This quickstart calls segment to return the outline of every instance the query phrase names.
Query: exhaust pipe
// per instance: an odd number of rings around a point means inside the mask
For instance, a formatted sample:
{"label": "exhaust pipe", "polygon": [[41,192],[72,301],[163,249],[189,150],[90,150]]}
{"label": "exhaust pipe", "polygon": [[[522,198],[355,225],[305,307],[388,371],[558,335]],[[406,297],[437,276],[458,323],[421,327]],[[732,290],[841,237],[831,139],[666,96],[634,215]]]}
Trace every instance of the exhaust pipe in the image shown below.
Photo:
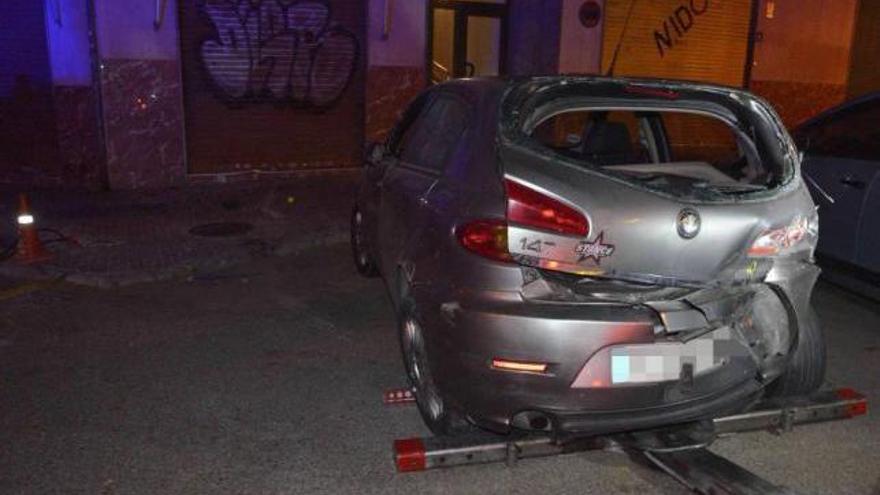
{"label": "exhaust pipe", "polygon": [[518,429],[533,431],[551,431],[553,423],[550,417],[539,411],[522,411],[513,416],[511,423],[512,426]]}

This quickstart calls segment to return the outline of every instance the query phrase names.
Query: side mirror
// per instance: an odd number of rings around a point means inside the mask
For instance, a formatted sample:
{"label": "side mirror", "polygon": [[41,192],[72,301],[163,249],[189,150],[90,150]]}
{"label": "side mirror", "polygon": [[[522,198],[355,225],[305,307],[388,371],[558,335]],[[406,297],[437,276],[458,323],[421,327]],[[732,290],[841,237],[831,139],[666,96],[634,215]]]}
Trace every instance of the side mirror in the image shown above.
{"label": "side mirror", "polygon": [[382,143],[372,142],[368,147],[367,151],[366,162],[367,166],[374,166],[379,165],[384,157],[386,152],[385,145]]}

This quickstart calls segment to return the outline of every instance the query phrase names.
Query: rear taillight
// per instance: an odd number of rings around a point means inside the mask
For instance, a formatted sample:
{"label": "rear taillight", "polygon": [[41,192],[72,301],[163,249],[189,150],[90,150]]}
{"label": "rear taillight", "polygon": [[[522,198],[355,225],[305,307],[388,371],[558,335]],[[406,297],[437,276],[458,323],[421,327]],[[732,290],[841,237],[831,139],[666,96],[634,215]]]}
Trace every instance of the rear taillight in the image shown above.
{"label": "rear taillight", "polygon": [[585,215],[570,206],[514,181],[507,179],[505,183],[508,197],[507,210],[508,222],[561,234],[585,237],[589,235],[589,223]]}
{"label": "rear taillight", "polygon": [[754,241],[747,254],[753,257],[760,257],[779,256],[798,249],[806,242],[814,243],[818,230],[818,218],[810,218],[803,216],[798,216],[787,226],[766,231]]}
{"label": "rear taillight", "polygon": [[491,219],[487,220],[478,220],[463,225],[456,228],[456,235],[461,245],[470,251],[496,261],[512,261],[512,256],[508,250],[507,229],[507,223],[502,220]]}
{"label": "rear taillight", "polygon": [[469,251],[496,261],[509,262],[515,261],[508,248],[508,225],[512,224],[551,232],[557,234],[585,237],[589,235],[589,223],[585,215],[574,208],[546,195],[512,180],[506,179],[505,183],[507,194],[507,219],[483,219],[472,221],[457,227],[455,233],[461,245]]}

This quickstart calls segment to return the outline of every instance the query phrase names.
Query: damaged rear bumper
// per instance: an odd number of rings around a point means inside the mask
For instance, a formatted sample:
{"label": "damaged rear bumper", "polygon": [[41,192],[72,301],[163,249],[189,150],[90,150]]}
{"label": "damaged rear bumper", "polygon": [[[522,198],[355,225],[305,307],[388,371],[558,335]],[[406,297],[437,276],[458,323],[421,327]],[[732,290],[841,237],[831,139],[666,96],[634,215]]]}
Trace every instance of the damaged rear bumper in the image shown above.
{"label": "damaged rear bumper", "polygon": [[[795,346],[799,315],[807,313],[810,294],[818,272],[813,264],[800,261],[774,267],[763,283],[695,290],[662,300],[566,300],[557,293],[552,296],[507,292],[479,291],[466,294],[456,303],[445,303],[432,323],[444,327],[433,333],[435,345],[444,349],[431,365],[443,394],[481,426],[501,432],[515,428],[552,430],[558,433],[594,434],[644,428],[711,417],[744,409],[760,396],[763,388],[784,370],[789,352]],[[495,359],[547,365],[543,372],[518,372],[492,367]],[[669,357],[669,349],[681,349],[674,352],[678,373],[651,371],[649,362],[660,363],[655,357]],[[686,350],[700,348],[699,342],[712,346],[711,362],[697,363],[698,356]],[[620,374],[621,361],[631,368]]]}

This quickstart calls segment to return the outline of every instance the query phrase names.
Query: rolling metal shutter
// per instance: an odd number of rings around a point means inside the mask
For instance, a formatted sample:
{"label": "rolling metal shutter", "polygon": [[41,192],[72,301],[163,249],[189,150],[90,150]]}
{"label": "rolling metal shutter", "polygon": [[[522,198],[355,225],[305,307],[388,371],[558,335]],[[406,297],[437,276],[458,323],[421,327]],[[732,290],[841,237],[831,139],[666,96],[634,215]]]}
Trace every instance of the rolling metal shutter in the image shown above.
{"label": "rolling metal shutter", "polygon": [[292,1],[268,0],[179,0],[179,12],[188,166],[190,174],[258,171],[283,171],[359,165],[363,143],[364,117],[365,8],[363,0],[308,0]]}
{"label": "rolling metal shutter", "polygon": [[602,73],[607,72],[619,40],[622,40],[614,71],[614,75],[667,78],[710,82],[736,86],[743,86],[749,40],[752,0],[606,0],[602,58]]}

